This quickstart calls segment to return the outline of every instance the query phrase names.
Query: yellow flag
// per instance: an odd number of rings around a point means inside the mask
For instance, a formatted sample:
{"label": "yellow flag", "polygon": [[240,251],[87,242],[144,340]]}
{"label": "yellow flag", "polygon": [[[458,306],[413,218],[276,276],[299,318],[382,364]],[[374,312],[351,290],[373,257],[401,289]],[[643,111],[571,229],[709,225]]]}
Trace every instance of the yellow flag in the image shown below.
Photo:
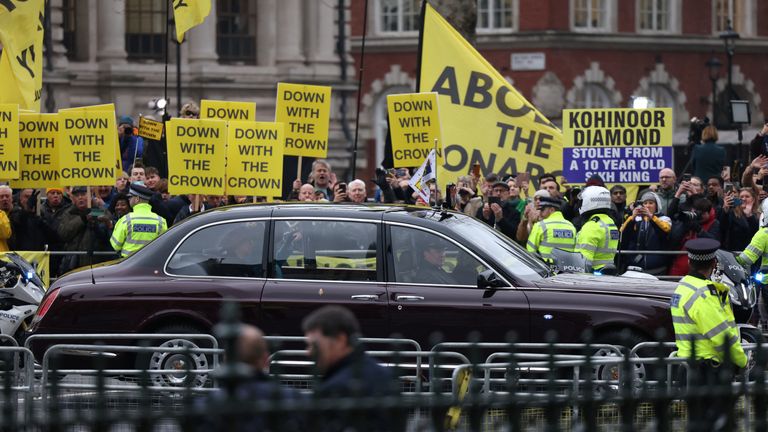
{"label": "yellow flag", "polygon": [[192,28],[202,23],[209,14],[211,9],[211,0],[173,0],[173,8],[177,40],[181,43],[184,39],[184,34]]}
{"label": "yellow flag", "polygon": [[483,173],[513,174],[519,172],[527,172],[534,178],[546,172],[560,175],[562,168],[563,133],[548,120],[531,104],[447,22],[429,4],[425,4],[420,52],[419,92],[434,92],[438,94],[440,110],[439,114],[443,140],[444,162],[438,172],[438,179],[444,184],[455,180],[457,176],[469,173],[473,164],[479,163]]}
{"label": "yellow flag", "polygon": [[0,1],[0,44],[3,48],[0,57],[0,84],[2,88],[0,92],[0,103],[11,103],[18,104],[21,109],[28,109],[39,112],[42,88],[44,16],[44,0],[30,0],[28,1]]}

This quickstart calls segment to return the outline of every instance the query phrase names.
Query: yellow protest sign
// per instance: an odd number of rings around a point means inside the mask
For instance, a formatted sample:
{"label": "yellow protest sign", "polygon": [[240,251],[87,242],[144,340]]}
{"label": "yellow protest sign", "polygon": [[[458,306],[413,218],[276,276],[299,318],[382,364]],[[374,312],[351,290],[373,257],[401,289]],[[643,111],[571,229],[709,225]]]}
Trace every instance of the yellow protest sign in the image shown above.
{"label": "yellow protest sign", "polygon": [[60,126],[59,114],[35,114],[21,113],[19,124],[20,150],[20,175],[18,180],[11,181],[11,188],[43,188],[59,186],[59,157],[58,144],[60,136],[59,132]]}
{"label": "yellow protest sign", "polygon": [[93,111],[67,110],[61,112],[59,152],[60,162],[60,183],[64,186],[75,186],[80,185],[89,186],[110,185],[114,184],[117,140],[114,112],[108,111]]}
{"label": "yellow protest sign", "polygon": [[227,152],[227,185],[226,190],[228,195],[272,196],[282,196],[284,125],[280,123],[236,121],[229,122]]}
{"label": "yellow protest sign", "polygon": [[252,121],[256,121],[256,104],[252,102],[237,102],[210,100],[201,100],[200,119],[207,119],[233,120]]}
{"label": "yellow protest sign", "polygon": [[139,116],[139,120],[138,135],[142,137],[154,140],[160,140],[162,137],[163,127],[163,123],[161,122],[149,119],[143,116]]}
{"label": "yellow protest sign", "polygon": [[[70,108],[60,109],[59,112],[80,111],[108,111],[112,112],[114,117],[115,110],[115,106],[113,102],[108,104],[103,104]],[[123,173],[122,166],[121,153],[119,140],[117,138],[118,131],[115,127],[115,154],[116,160],[114,170],[115,179],[119,179]]]}
{"label": "yellow protest sign", "polygon": [[560,175],[562,164],[562,133],[532,105],[448,23],[427,2],[421,36],[419,92],[437,92],[439,96],[441,128],[444,142],[444,162],[438,170],[438,178],[441,184],[454,181],[458,175],[469,174],[473,163],[479,163],[483,174],[493,173],[506,174],[528,172],[533,179],[546,172]]}
{"label": "yellow protest sign", "polygon": [[168,155],[169,175],[169,194],[202,194],[221,195],[225,193],[224,181],[227,134],[226,122],[218,120],[200,119],[172,119],[167,124],[166,134]]}
{"label": "yellow protest sign", "polygon": [[19,109],[17,104],[0,104],[0,168],[1,178],[6,179],[15,179],[19,177]]}
{"label": "yellow protest sign", "polygon": [[39,112],[42,93],[44,16],[45,12],[45,0],[39,0],[13,1],[5,0],[0,2],[0,45],[3,49],[0,55],[0,82],[2,86],[0,93],[0,103],[14,103],[25,109],[29,109]]}
{"label": "yellow protest sign", "polygon": [[563,135],[564,139],[563,160],[563,175],[569,183],[584,183],[593,175],[597,174],[607,183],[641,183],[645,184],[658,182],[659,171],[663,168],[673,166],[673,121],[671,108],[637,109],[568,109],[563,111]]}
{"label": "yellow protest sign", "polygon": [[436,151],[439,163],[441,162],[442,148],[442,142],[438,109],[437,93],[411,93],[387,95],[387,101],[394,165],[396,167],[413,167],[421,165],[431,150],[435,149],[435,139],[439,145]]}
{"label": "yellow protest sign", "polygon": [[328,145],[328,134],[330,117],[331,87],[296,84],[278,83],[276,109],[276,122],[285,123],[285,155],[323,158],[327,157]]}

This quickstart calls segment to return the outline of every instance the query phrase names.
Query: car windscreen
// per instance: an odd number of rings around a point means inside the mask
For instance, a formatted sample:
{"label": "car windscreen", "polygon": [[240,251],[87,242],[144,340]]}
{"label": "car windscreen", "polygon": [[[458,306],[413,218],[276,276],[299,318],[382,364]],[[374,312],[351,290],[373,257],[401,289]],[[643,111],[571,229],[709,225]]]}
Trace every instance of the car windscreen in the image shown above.
{"label": "car windscreen", "polygon": [[475,249],[483,250],[516,277],[527,280],[546,277],[550,272],[548,267],[517,244],[509,239],[503,234],[495,230],[482,222],[469,217],[455,216],[441,219],[441,224],[454,231],[463,239],[473,244]]}

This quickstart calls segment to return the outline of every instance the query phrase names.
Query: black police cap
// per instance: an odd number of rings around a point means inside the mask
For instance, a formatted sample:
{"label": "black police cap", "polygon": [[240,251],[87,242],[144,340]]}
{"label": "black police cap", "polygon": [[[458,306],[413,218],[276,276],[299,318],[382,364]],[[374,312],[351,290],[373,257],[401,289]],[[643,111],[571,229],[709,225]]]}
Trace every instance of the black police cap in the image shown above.
{"label": "black police cap", "polygon": [[135,183],[131,183],[129,187],[129,196],[135,196],[141,199],[146,200],[150,200],[152,197],[154,192],[150,189],[145,186]]}
{"label": "black police cap", "polygon": [[688,252],[688,256],[689,260],[705,262],[715,258],[715,253],[721,246],[720,242],[713,239],[703,238],[691,239],[685,243],[685,248]]}

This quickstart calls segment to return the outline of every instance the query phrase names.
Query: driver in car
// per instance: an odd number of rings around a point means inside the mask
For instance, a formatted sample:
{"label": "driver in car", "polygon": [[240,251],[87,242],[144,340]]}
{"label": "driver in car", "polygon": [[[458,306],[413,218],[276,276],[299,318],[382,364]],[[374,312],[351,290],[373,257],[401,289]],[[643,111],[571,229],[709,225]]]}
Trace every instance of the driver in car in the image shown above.
{"label": "driver in car", "polygon": [[445,254],[445,244],[436,239],[429,238],[422,246],[422,259],[418,260],[416,271],[419,279],[431,282],[431,283],[448,285],[455,284],[455,278],[443,269]]}

